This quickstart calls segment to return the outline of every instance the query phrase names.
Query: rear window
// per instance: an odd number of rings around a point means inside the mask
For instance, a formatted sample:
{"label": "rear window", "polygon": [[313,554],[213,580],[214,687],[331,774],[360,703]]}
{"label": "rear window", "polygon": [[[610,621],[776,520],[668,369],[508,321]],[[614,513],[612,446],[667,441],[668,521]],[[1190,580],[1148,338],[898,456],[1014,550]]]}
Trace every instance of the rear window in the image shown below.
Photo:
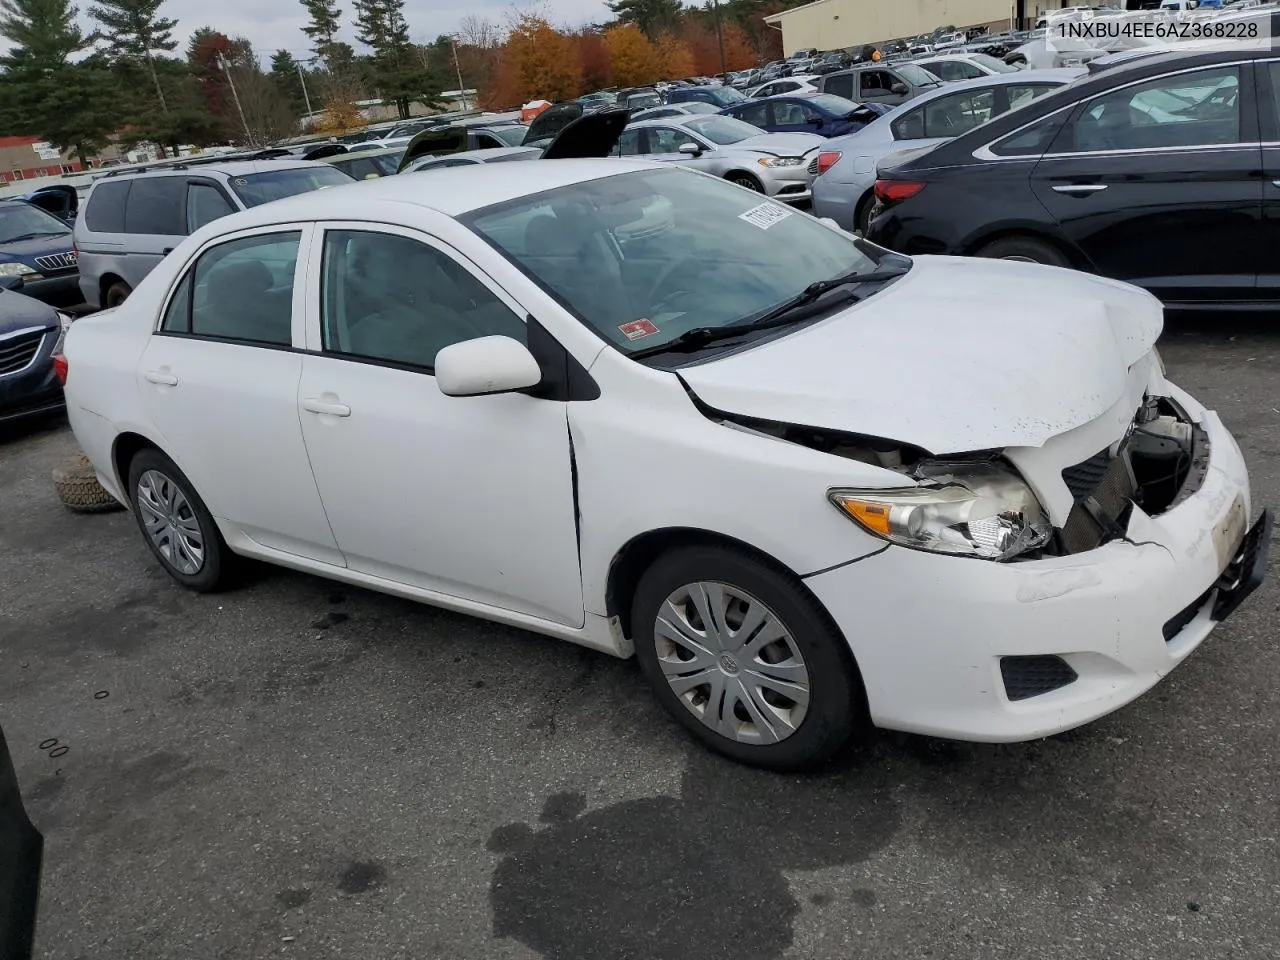
{"label": "rear window", "polygon": [[180,176],[160,176],[135,178],[129,194],[124,221],[125,233],[172,236],[185,235],[186,180]]}
{"label": "rear window", "polygon": [[324,188],[353,183],[352,178],[329,164],[318,164],[312,167],[294,167],[230,178],[230,185],[247,207],[251,207],[275,200]]}
{"label": "rear window", "polygon": [[132,181],[128,180],[120,181],[105,180],[97,183],[91,191],[85,214],[85,226],[93,232],[110,233],[124,233],[125,210]]}

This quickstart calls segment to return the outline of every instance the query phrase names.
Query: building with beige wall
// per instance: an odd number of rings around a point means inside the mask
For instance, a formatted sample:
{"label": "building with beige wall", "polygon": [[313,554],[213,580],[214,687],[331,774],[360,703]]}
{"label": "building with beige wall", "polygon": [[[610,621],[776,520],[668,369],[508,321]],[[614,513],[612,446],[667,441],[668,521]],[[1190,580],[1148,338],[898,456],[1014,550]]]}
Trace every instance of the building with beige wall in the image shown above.
{"label": "building with beige wall", "polygon": [[817,0],[765,18],[767,24],[782,31],[784,53],[788,55],[805,48],[828,50],[855,47],[930,33],[940,26],[953,25],[960,29],[983,25],[994,28],[1007,28],[1017,13],[1015,0]]}

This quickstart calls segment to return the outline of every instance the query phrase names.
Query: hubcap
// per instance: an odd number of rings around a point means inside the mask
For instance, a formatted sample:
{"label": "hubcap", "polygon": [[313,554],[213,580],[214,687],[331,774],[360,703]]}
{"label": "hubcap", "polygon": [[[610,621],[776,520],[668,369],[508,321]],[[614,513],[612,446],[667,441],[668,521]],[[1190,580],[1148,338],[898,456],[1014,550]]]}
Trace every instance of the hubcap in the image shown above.
{"label": "hubcap", "polygon": [[655,623],[655,643],[658,661],[669,685],[685,707],[705,725],[724,737],[743,743],[764,744],[780,742],[795,733],[805,718],[811,689],[805,662],[785,625],[762,601],[741,589],[717,582],[698,582],[677,588],[662,605]]}
{"label": "hubcap", "polygon": [[204,536],[196,516],[185,494],[173,480],[156,470],[148,470],[139,478],[136,501],[145,530],[163,559],[182,575],[194,575],[202,568],[205,558]]}
{"label": "hubcap", "polygon": [[1000,258],[1009,261],[1027,263],[1038,263],[1040,262],[1031,257],[1020,255],[1013,255],[1011,256],[1007,256]]}

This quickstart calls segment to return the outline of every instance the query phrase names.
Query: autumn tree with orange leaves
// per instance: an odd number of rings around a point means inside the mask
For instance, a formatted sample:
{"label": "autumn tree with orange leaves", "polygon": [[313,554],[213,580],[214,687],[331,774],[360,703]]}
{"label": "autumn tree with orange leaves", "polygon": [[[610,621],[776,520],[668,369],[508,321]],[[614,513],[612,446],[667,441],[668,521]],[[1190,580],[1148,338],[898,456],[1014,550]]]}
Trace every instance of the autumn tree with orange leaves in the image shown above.
{"label": "autumn tree with orange leaves", "polygon": [[518,17],[512,26],[500,61],[495,82],[491,88],[481,93],[481,104],[490,109],[511,108],[536,97],[553,101],[573,99],[582,92],[583,73],[578,46],[571,37],[554,29],[545,19],[531,14],[523,14]]}
{"label": "autumn tree with orange leaves", "polygon": [[663,78],[663,65],[657,48],[638,27],[629,24],[612,28],[604,33],[603,41],[611,62],[614,82],[621,86],[637,86],[651,84]]}
{"label": "autumn tree with orange leaves", "polygon": [[582,68],[584,90],[588,91],[601,89],[613,85],[613,71],[611,61],[601,33],[593,28],[585,28],[573,36]]}
{"label": "autumn tree with orange leaves", "polygon": [[663,33],[655,46],[662,77],[666,79],[680,79],[693,75],[695,70],[693,53],[685,42],[672,33]]}

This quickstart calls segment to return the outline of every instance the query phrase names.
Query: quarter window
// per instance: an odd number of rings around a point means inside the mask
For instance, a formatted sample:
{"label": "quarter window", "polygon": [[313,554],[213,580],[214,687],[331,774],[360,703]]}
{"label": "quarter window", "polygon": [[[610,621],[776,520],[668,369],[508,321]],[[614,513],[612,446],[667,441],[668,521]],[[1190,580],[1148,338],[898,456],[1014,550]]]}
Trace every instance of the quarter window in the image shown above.
{"label": "quarter window", "polygon": [[990,147],[991,153],[1001,157],[1029,157],[1042,155],[1050,146],[1065,122],[1065,113],[1061,112],[1035,122],[995,143]]}
{"label": "quarter window", "polygon": [[506,335],[525,341],[525,324],[480,281],[450,257],[424,243],[399,235],[362,231],[328,231],[325,236],[323,260],[322,319],[324,350],[335,353],[432,370],[437,352],[452,344],[490,335]]}
{"label": "quarter window", "polygon": [[762,103],[754,103],[742,107],[735,111],[732,115],[743,121],[762,128],[768,126],[767,111],[769,105]]}
{"label": "quarter window", "polygon": [[163,322],[163,329],[220,339],[284,346],[291,345],[293,285],[300,238],[298,231],[250,236],[220,244],[201,255],[193,269],[178,287]]}
{"label": "quarter window", "polygon": [[1235,66],[1177,74],[1122,89],[1087,102],[1074,123],[1074,152],[1084,152],[1220,145],[1240,142],[1239,73]]}
{"label": "quarter window", "polygon": [[958,81],[981,78],[986,75],[983,71],[974,65],[965,61],[940,61],[927,64],[922,67],[932,74],[945,81]]}

